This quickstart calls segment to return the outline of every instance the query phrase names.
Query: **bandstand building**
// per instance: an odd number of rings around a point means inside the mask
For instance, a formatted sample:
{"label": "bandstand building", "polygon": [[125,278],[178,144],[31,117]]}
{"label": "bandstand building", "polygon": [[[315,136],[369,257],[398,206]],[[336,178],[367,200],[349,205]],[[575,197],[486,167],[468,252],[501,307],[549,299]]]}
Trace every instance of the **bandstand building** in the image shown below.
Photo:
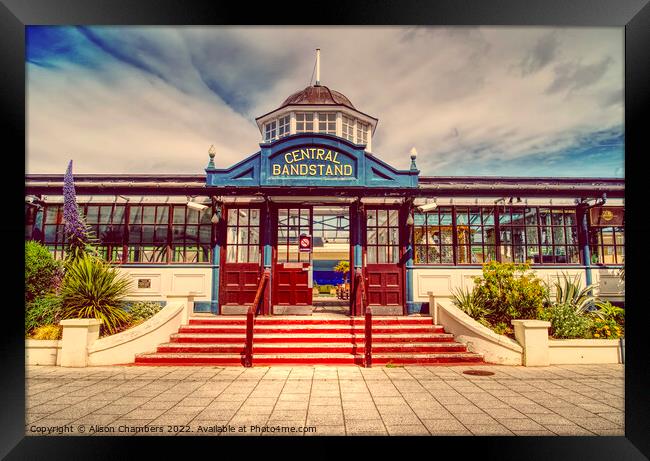
{"label": "bandstand building", "polygon": [[[488,261],[527,263],[547,282],[564,274],[579,274],[584,284],[597,283],[599,295],[619,305],[624,303],[624,288],[618,274],[624,260],[624,179],[607,178],[491,177],[426,176],[419,171],[415,153],[411,153],[409,169],[398,169],[382,160],[382,153],[374,149],[373,140],[379,119],[358,109],[347,96],[317,82],[287,97],[278,107],[255,119],[262,138],[256,153],[243,153],[239,162],[227,168],[217,168],[212,152],[206,165],[197,165],[197,174],[75,174],[77,199],[98,239],[103,256],[134,278],[133,299],[158,300],[173,292],[192,292],[196,316],[244,315],[254,299],[262,275],[269,275],[259,316],[313,315],[324,286],[348,286],[351,294],[363,278],[366,303],[376,315],[404,316],[429,314],[429,293],[448,298],[454,289],[471,287],[472,277],[481,273],[481,265]],[[43,242],[58,259],[64,257],[63,174],[27,174],[25,238]],[[336,304],[342,315],[362,316],[364,307],[351,296],[339,296]],[[350,264],[349,274],[333,270],[341,262]]]}

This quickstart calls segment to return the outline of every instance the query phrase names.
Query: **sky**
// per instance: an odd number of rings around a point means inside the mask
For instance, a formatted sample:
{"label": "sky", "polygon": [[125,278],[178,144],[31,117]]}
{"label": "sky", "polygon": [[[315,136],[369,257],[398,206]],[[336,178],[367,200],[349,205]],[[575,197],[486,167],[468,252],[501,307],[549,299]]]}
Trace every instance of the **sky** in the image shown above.
{"label": "sky", "polygon": [[63,174],[71,158],[75,173],[203,174],[208,161],[208,149],[214,144],[216,167],[225,168],[258,151],[262,139],[254,119],[278,107],[287,96],[308,86],[313,74],[316,48],[321,48],[321,83],[346,95],[358,110],[380,119],[373,138],[373,154],[399,169],[409,169],[409,149],[416,147],[421,175],[591,177],[624,177],[624,28],[478,27],[126,27],[28,26],[26,35],[27,139],[26,173]]}

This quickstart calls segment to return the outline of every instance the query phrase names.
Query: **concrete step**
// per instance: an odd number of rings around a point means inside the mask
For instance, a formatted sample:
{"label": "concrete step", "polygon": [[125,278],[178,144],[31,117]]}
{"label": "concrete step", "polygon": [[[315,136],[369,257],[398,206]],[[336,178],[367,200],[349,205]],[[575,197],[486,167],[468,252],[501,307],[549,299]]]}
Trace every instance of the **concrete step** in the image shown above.
{"label": "concrete step", "polygon": [[[255,342],[253,348],[254,354],[263,353],[312,353],[316,352],[357,353],[364,351],[364,343],[294,343],[284,344]],[[168,343],[162,344],[157,348],[157,353],[240,353],[244,351],[244,341],[237,343]],[[373,344],[373,353],[396,352],[406,352],[410,353],[423,352],[466,352],[466,346],[460,343],[435,343],[420,342],[416,343],[383,343]]]}
{"label": "concrete step", "polygon": [[[254,333],[254,343],[272,343],[313,342],[318,343],[341,342],[364,342],[364,334],[353,335],[348,333],[334,333],[310,335],[303,332],[291,336],[280,333]],[[429,334],[417,333],[398,333],[373,333],[373,343],[387,342],[391,343],[430,342],[454,342],[454,335],[446,333],[433,333]],[[171,335],[170,340],[175,343],[236,343],[245,341],[245,334],[220,334],[198,333],[179,333]]]}
{"label": "concrete step", "polygon": [[[258,366],[271,365],[297,365],[304,364],[363,365],[363,353],[354,354],[326,352],[324,353],[261,353],[253,355],[253,363]],[[224,353],[220,354],[216,353],[154,353],[136,355],[136,364],[159,365],[181,365],[185,364],[200,365],[229,365],[243,363],[243,354]],[[482,363],[482,356],[471,353],[429,353],[401,354],[372,354],[372,365],[428,364],[445,363],[443,364]]]}
{"label": "concrete step", "polygon": [[[360,325],[365,325],[365,317],[333,318],[288,318],[286,317],[280,318],[275,317],[257,317],[254,325]],[[387,316],[388,317],[373,316],[372,325],[433,325],[431,317],[414,317],[416,318]],[[239,325],[239,326],[246,325],[246,320],[245,316],[239,316],[236,318],[191,318],[189,321],[189,326],[200,325],[224,325],[228,326]]]}
{"label": "concrete step", "polygon": [[[343,333],[347,333],[364,334],[365,326],[360,324],[348,325],[340,325],[318,324],[314,325],[298,324],[286,324],[276,325],[258,324],[256,323],[254,327],[255,335],[267,333],[304,334]],[[429,325],[381,325],[373,326],[373,334],[390,333],[441,333],[445,330],[441,326]],[[227,334],[246,334],[246,329],[245,325],[188,325],[180,327],[179,333],[204,333]]]}

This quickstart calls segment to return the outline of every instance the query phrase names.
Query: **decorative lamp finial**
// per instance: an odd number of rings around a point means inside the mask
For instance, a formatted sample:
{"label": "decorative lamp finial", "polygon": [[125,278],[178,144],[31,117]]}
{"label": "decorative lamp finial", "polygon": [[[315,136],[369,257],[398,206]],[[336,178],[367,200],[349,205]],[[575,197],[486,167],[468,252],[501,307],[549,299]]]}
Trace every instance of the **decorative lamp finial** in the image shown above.
{"label": "decorative lamp finial", "polygon": [[412,147],[410,151],[411,164],[410,169],[413,170],[417,170],[416,162],[415,161],[417,157],[417,151],[415,147]]}
{"label": "decorative lamp finial", "polygon": [[210,159],[208,166],[208,168],[215,168],[214,159],[216,152],[214,148],[214,145],[211,145],[208,151]]}

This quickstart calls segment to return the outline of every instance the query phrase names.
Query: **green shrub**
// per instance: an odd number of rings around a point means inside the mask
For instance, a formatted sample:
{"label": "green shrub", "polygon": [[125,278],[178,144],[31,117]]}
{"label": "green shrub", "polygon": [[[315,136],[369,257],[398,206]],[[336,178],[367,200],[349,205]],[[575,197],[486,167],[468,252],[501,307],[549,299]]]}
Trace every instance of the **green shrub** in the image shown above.
{"label": "green shrub", "polygon": [[496,324],[492,327],[492,328],[495,333],[501,335],[506,335],[511,336],[514,334],[511,326],[504,322],[500,322]]}
{"label": "green shrub", "polygon": [[122,300],[130,289],[131,283],[127,276],[119,274],[117,270],[101,259],[82,253],[77,259],[70,262],[64,279],[61,292],[62,304],[62,319],[73,318],[94,318],[103,320],[102,330],[110,334],[114,333],[122,325],[129,322],[131,316],[124,310]]}
{"label": "green shrub", "polygon": [[29,303],[39,297],[56,290],[57,289],[63,275],[62,264],[54,259],[46,247],[39,243],[34,241],[27,241],[25,244],[25,302]]}
{"label": "green shrub", "polygon": [[132,321],[144,320],[148,319],[157,313],[162,309],[162,305],[158,302],[146,301],[138,301],[134,302],[125,304],[125,310],[130,314]]}
{"label": "green shrub", "polygon": [[593,309],[596,299],[592,294],[595,285],[591,284],[583,289],[579,273],[570,278],[567,274],[562,274],[562,281],[558,280],[553,283],[555,290],[554,296],[551,296],[551,290],[549,286],[547,301],[548,305],[570,305],[577,311],[581,313],[587,312]]}
{"label": "green shrub", "polygon": [[575,309],[573,305],[569,304],[559,304],[550,306],[545,309],[540,313],[539,318],[543,320],[550,321],[551,325],[550,331],[550,335],[555,338],[561,339],[586,338],[591,335],[592,322],[590,317],[583,314]]}
{"label": "green shrub", "polygon": [[38,327],[34,330],[32,335],[32,339],[43,340],[56,340],[61,339],[62,327],[55,325],[45,325]]}
{"label": "green shrub", "polygon": [[535,319],[543,308],[546,297],[546,290],[543,282],[532,274],[527,273],[530,267],[526,264],[519,264],[491,262],[483,265],[483,275],[475,278],[475,287],[473,293],[474,298],[479,300],[480,306],[490,312],[485,316],[492,326],[502,322],[508,325],[512,319]]}
{"label": "green shrub", "polygon": [[53,324],[57,324],[61,316],[61,299],[57,294],[49,293],[34,300],[26,305],[25,320],[25,331],[27,335],[35,329],[44,325]]}

